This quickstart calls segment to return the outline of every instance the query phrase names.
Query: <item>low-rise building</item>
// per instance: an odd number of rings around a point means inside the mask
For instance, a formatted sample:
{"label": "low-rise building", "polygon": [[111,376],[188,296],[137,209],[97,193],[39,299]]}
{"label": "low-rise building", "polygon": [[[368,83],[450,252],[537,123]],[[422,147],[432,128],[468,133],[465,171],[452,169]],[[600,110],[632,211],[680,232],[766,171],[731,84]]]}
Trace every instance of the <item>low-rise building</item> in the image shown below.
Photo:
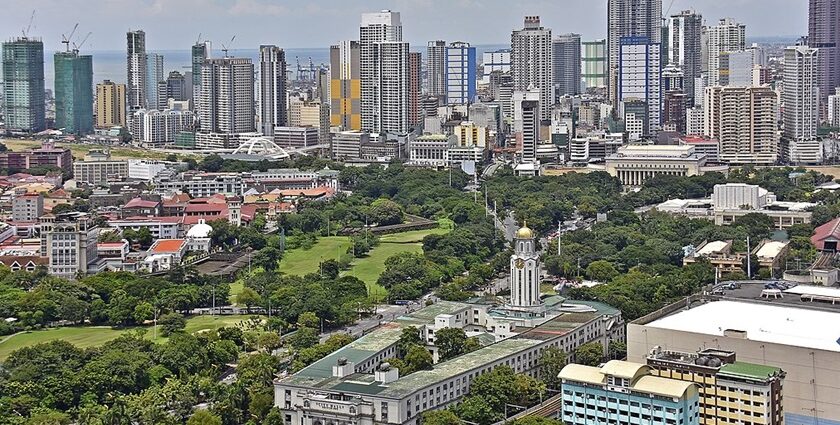
{"label": "low-rise building", "polygon": [[319,132],[318,127],[304,126],[297,127],[288,126],[282,127],[275,127],[273,139],[276,144],[283,148],[302,148],[319,145]]}
{"label": "low-rise building", "polygon": [[732,252],[732,240],[722,241],[718,240],[709,242],[705,241],[685,256],[682,261],[684,265],[692,264],[702,259],[707,261],[716,269],[721,273],[729,273],[742,271],[743,263],[747,253]]}
{"label": "low-rise building", "polygon": [[39,193],[30,193],[28,192],[21,195],[16,195],[12,200],[12,220],[16,222],[36,222],[44,212],[44,197]]}
{"label": "low-rise building", "polygon": [[73,165],[73,173],[76,183],[82,185],[105,185],[110,182],[123,180],[127,178],[129,174],[129,165],[128,161],[122,160],[112,160],[109,152],[98,152],[92,151],[86,156],[84,161],[76,161]]}
{"label": "low-rise building", "polygon": [[48,258],[48,272],[52,275],[68,279],[75,279],[78,275],[87,275],[97,260],[97,241],[99,229],[87,213],[71,212],[57,215],[47,214],[40,217],[41,254]]}
{"label": "low-rise building", "polygon": [[726,171],[727,167],[707,167],[708,158],[703,154],[698,154],[693,146],[683,145],[629,145],[618,148],[616,153],[606,157],[605,170],[611,175],[620,179],[623,185],[632,186],[640,186],[649,178],[659,175],[692,176],[701,175],[709,171]]}

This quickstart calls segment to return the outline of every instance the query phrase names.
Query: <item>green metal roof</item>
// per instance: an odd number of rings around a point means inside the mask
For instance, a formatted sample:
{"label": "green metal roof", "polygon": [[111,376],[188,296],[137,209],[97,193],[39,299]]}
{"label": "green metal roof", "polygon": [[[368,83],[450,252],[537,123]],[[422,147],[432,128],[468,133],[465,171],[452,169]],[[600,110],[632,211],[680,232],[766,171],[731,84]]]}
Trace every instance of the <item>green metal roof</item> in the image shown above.
{"label": "green metal roof", "polygon": [[750,378],[764,380],[777,374],[781,373],[781,369],[777,367],[768,366],[757,364],[741,362],[733,362],[735,363],[723,365],[720,369],[719,374],[728,375],[737,377]]}

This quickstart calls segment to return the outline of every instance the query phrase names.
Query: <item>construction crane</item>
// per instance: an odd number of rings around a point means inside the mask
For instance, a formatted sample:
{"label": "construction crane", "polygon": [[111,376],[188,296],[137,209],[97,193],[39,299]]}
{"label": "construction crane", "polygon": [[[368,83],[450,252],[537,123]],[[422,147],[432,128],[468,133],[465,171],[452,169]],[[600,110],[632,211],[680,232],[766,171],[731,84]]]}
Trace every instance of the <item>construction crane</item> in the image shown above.
{"label": "construction crane", "polygon": [[664,12],[662,16],[662,21],[665,22],[667,21],[667,16],[668,18],[671,8],[672,8],[675,1],[676,0],[671,0],[671,1],[668,7]]}
{"label": "construction crane", "polygon": [[199,33],[197,39],[196,43],[195,44],[197,45],[201,43],[201,39],[202,33]]}
{"label": "construction crane", "polygon": [[75,43],[73,43],[74,51],[74,52],[78,52],[85,43],[89,37],[91,34],[92,36],[92,32],[88,32],[86,35],[78,45]]}
{"label": "construction crane", "polygon": [[33,10],[27,26],[26,28],[22,29],[23,38],[26,39],[28,38],[29,32],[33,23],[35,16],[36,11],[34,10]]}
{"label": "construction crane", "polygon": [[227,45],[219,43],[222,45],[222,49],[221,49],[224,53],[224,55],[227,59],[228,55],[228,52],[230,47],[234,41],[236,36],[234,35],[228,43]]}
{"label": "construction crane", "polygon": [[74,26],[73,30],[71,31],[69,36],[64,36],[66,35],[62,34],[62,43],[65,44],[65,51],[68,52],[70,51],[70,40],[71,40],[79,25],[77,22]]}

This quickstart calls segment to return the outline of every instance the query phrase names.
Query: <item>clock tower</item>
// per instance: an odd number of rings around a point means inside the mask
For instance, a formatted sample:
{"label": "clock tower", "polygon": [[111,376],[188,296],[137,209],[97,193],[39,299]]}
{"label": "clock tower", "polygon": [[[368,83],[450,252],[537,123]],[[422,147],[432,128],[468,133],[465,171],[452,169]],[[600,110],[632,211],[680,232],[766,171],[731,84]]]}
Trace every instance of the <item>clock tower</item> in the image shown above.
{"label": "clock tower", "polygon": [[540,294],[540,262],[536,247],[536,241],[533,231],[527,227],[527,223],[524,223],[522,228],[517,230],[514,240],[514,253],[511,258],[510,272],[511,292],[510,305],[517,307],[532,307],[541,305]]}

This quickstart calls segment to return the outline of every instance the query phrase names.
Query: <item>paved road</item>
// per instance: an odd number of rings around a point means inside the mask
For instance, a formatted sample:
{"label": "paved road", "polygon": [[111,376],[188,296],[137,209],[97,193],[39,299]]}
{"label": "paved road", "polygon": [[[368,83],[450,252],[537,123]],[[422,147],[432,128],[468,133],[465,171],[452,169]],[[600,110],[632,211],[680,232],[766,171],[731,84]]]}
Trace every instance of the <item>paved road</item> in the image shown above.
{"label": "paved road", "polygon": [[402,315],[418,310],[421,304],[414,302],[410,304],[402,306],[396,305],[377,305],[376,314],[358,321],[352,325],[325,333],[321,335],[320,341],[323,342],[332,335],[337,334],[349,334],[355,337],[361,336],[384,323],[389,322]]}

